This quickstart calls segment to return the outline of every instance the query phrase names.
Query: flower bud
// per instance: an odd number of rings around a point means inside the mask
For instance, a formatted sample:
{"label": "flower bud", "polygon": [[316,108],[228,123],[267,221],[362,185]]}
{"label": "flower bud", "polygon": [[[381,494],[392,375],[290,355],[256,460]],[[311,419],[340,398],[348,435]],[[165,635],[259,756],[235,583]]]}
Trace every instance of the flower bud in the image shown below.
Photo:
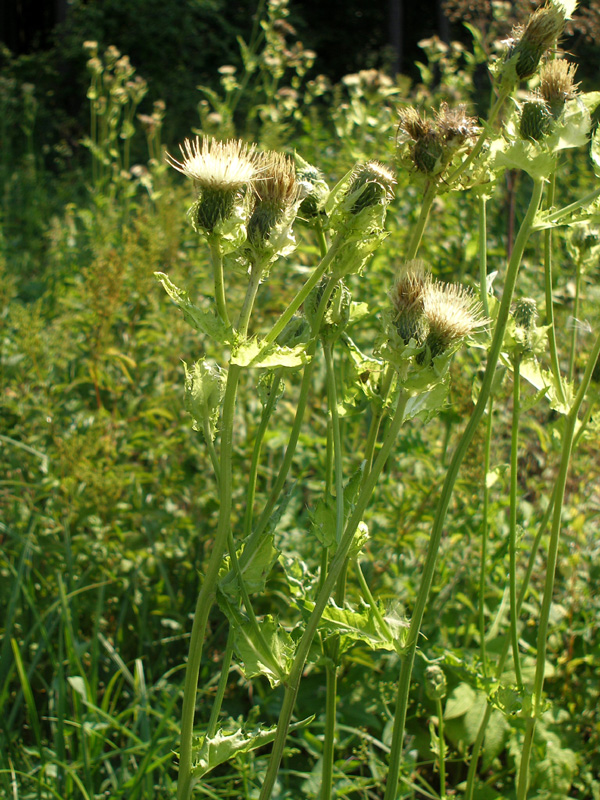
{"label": "flower bud", "polygon": [[533,76],[537,71],[541,58],[548,49],[553,46],[558,36],[562,33],[565,22],[565,10],[559,5],[551,2],[536,10],[532,15],[522,34],[514,46],[511,55],[511,61],[514,57],[516,75],[521,80],[525,80]]}
{"label": "flower bud", "polygon": [[535,321],[537,317],[537,304],[534,298],[519,298],[516,302],[513,315],[514,316],[515,324],[525,330],[529,330],[535,327]]}
{"label": "flower bud", "polygon": [[367,208],[388,204],[393,197],[393,187],[396,182],[390,171],[377,161],[370,161],[356,167],[351,177],[346,193],[351,215],[357,215]]}
{"label": "flower bud", "polygon": [[552,115],[544,99],[540,97],[533,97],[524,103],[521,112],[519,131],[522,138],[532,141],[541,141],[549,132],[552,126]]}
{"label": "flower bud", "polygon": [[299,195],[299,188],[296,177],[294,164],[290,158],[280,153],[269,152],[260,155],[257,160],[258,173],[252,182],[253,197],[251,214],[248,223],[247,230],[248,242],[253,250],[260,251],[268,248],[272,232],[280,222],[285,220],[288,225],[291,221],[290,214],[295,208]]}
{"label": "flower bud", "polygon": [[321,171],[307,162],[296,153],[296,175],[300,188],[302,199],[299,207],[298,218],[303,220],[309,222],[317,218],[324,213],[324,206],[329,194],[329,188],[323,177]]}
{"label": "flower bud", "polygon": [[425,690],[427,697],[431,700],[441,700],[445,698],[447,693],[447,684],[445,675],[442,669],[437,665],[429,665],[425,671]]}

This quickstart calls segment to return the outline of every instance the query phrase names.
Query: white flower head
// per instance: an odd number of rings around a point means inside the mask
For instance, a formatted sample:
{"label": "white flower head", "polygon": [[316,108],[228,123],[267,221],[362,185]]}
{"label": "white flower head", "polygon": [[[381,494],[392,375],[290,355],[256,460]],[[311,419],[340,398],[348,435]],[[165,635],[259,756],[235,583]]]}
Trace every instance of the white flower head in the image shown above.
{"label": "white flower head", "polygon": [[192,140],[186,139],[180,149],[184,160],[180,161],[167,154],[168,162],[176,169],[193,180],[199,189],[239,190],[255,176],[256,170],[254,159],[254,146],[250,146],[239,140],[218,141],[204,136]]}

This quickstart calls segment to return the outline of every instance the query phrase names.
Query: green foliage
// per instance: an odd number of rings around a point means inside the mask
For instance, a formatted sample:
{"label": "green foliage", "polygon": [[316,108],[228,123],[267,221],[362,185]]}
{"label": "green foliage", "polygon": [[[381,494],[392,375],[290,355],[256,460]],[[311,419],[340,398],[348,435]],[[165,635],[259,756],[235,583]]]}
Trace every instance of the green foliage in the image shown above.
{"label": "green foliage", "polygon": [[[340,553],[350,558],[343,578],[319,616],[298,695],[278,785],[281,798],[320,794],[328,727],[326,682],[337,672],[337,732],[331,782],[337,797],[383,797],[400,665],[411,644],[407,615],[415,608],[433,519],[451,455],[479,396],[488,334],[473,336],[475,347],[419,363],[417,347],[394,336],[385,312],[395,270],[410,245],[409,227],[419,223],[420,192],[395,162],[395,105],[409,96],[435,106],[440,90],[468,101],[471,78],[488,53],[481,39],[472,53],[429,43],[420,86],[370,70],[346,77],[337,87],[306,73],[313,56],[290,43],[285,3],[269,3],[268,15],[242,50],[237,70],[221,69],[221,91],[203,88],[202,131],[253,133],[262,145],[299,150],[304,168],[317,164],[319,189],[329,197],[296,233],[297,249],[261,280],[249,332],[235,330],[245,305],[248,259],[225,260],[232,325],[225,324],[213,299],[213,267],[184,217],[191,193],[164,170],[161,136],[164,108],[139,121],[131,68],[119,74],[104,49],[115,42],[133,58],[133,43],[114,39],[110,7],[77,5],[68,45],[78,54],[88,18],[102,14],[105,36],[88,94],[98,126],[89,132],[92,184],[77,170],[48,173],[41,153],[37,90],[12,79],[2,84],[0,291],[0,600],[4,611],[0,652],[0,794],[30,798],[174,798],[177,789],[172,753],[180,751],[179,715],[192,612],[213,552],[223,483],[223,408],[227,375],[239,370],[238,403],[232,419],[230,524],[235,539],[220,561],[200,675],[192,774],[198,796],[259,797],[284,693],[328,570]],[[512,797],[529,716],[538,715],[531,757],[531,798],[595,797],[600,789],[592,764],[598,751],[598,550],[597,384],[592,384],[576,431],[549,630],[544,703],[535,710],[532,690],[546,556],[537,552],[569,417],[598,323],[597,201],[568,205],[597,191],[599,133],[588,139],[598,95],[570,101],[558,125],[536,144],[518,138],[511,114],[476,167],[455,185],[440,183],[420,249],[438,277],[475,284],[478,251],[477,190],[489,196],[487,256],[500,290],[505,272],[505,239],[515,242],[504,204],[523,219],[529,178],[510,189],[490,171],[519,170],[544,179],[558,163],[555,202],[535,216],[532,245],[525,250],[516,295],[536,299],[542,322],[526,335],[509,319],[492,388],[494,433],[491,464],[484,475],[485,434],[477,431],[458,478],[418,641],[398,797],[441,796],[437,764],[445,747],[447,786],[463,792],[482,715],[491,707],[474,784],[476,797]],[[531,585],[518,618],[524,687],[509,664],[496,676],[508,622],[508,495],[514,354],[522,355],[517,546],[518,582]],[[181,49],[188,54],[202,20],[218,21],[224,42],[206,59],[235,61],[230,26],[218,3],[203,3],[183,19],[162,8],[148,32],[161,47],[158,27],[185,29]],[[395,172],[395,199],[375,189],[375,210],[347,193],[351,170],[378,157]],[[382,445],[374,418],[386,435],[404,391],[403,428],[381,475],[373,503],[362,508],[362,491]],[[194,105],[193,80],[147,74],[150,96]],[[544,231],[553,231],[555,324],[547,323],[541,260]],[[323,283],[300,297],[331,231],[347,237],[333,254]],[[440,734],[438,711],[423,679],[432,662],[441,665],[448,682]],[[558,379],[546,343],[553,329],[565,374]],[[142,167],[134,170],[129,143],[144,140],[149,148]],[[329,372],[314,334],[320,324],[334,356]],[[333,417],[338,417],[342,475],[333,466]],[[295,437],[291,478],[278,484],[288,444]],[[223,671],[221,718],[207,722]],[[382,385],[389,361],[404,380]],[[348,284],[327,300],[331,274]],[[497,323],[500,303],[489,296],[490,328]],[[487,552],[480,584],[481,538],[488,525]],[[280,335],[269,334],[294,303]],[[296,412],[303,403],[308,417],[295,429]],[[307,297],[308,321],[296,316]],[[155,274],[175,306],[156,288]],[[238,538],[247,518],[249,538]],[[453,190],[482,181],[467,193]]]}

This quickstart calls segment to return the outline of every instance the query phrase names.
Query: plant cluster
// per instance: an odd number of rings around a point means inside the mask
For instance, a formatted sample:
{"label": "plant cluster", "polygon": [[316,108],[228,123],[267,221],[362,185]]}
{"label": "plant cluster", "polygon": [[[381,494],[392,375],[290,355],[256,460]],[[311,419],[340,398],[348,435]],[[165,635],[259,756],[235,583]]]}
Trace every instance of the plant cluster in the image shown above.
{"label": "plant cluster", "polygon": [[[244,50],[244,72],[221,68],[222,95],[206,91],[199,132],[162,154],[163,103],[147,115],[136,113],[145,87],[122,55],[89,42],[91,179],[86,205],[73,202],[50,221],[42,243],[52,268],[37,302],[27,303],[4,240],[0,240],[2,425],[0,564],[6,613],[0,654],[0,710],[7,722],[0,754],[0,787],[22,798],[270,797],[475,798],[592,797],[600,790],[591,765],[599,743],[597,720],[597,546],[592,536],[597,519],[598,288],[600,141],[593,125],[599,95],[579,92],[573,64],[553,51],[575,4],[549,0],[489,58],[493,98],[486,118],[472,116],[468,86],[484,44],[462,73],[444,61],[449,90],[441,93],[425,80],[407,101],[408,85],[370,69],[346,77],[339,87],[305,75],[313,55],[293,43],[285,1],[272,0]],[[149,143],[147,165],[132,164],[130,144],[141,127]],[[236,134],[238,110],[260,98],[257,114]],[[514,229],[506,223],[505,196],[514,204]],[[177,310],[155,291],[153,271]],[[316,99],[332,102],[323,122]]]}

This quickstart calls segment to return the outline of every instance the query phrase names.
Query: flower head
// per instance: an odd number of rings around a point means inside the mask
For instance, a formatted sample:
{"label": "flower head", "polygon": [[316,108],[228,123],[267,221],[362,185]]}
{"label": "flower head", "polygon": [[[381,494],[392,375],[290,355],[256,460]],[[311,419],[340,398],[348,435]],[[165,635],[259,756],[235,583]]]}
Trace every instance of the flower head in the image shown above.
{"label": "flower head", "polygon": [[181,162],[167,154],[168,163],[183,174],[192,179],[199,197],[189,211],[195,228],[206,233],[213,233],[216,227],[231,216],[237,199],[242,189],[255,175],[257,170],[254,158],[254,148],[238,140],[219,141],[205,137],[192,140],[186,139],[184,145],[180,147],[183,158]]}
{"label": "flower head", "polygon": [[576,70],[576,65],[570,63],[563,59],[556,59],[545,63],[540,72],[540,94],[547,103],[554,118],[560,116],[566,102],[576,96],[578,84],[573,83]]}
{"label": "flower head", "polygon": [[483,317],[480,304],[470,291],[457,284],[446,284],[436,281],[428,284],[423,299],[424,312],[428,325],[428,330],[425,343],[432,359],[446,352],[478,328],[486,324],[487,320]]}
{"label": "flower head", "polygon": [[419,344],[423,344],[427,331],[427,323],[424,312],[424,298],[431,282],[431,276],[424,261],[413,260],[405,263],[400,270],[389,295],[394,312],[393,322],[400,336],[406,345],[412,338]]}
{"label": "flower head", "polygon": [[268,241],[272,230],[278,223],[290,215],[299,198],[299,185],[296,179],[296,172],[293,160],[284,154],[273,152],[268,152],[259,155],[256,159],[257,173],[252,182],[252,210],[248,225],[248,239],[251,245],[260,247]]}

